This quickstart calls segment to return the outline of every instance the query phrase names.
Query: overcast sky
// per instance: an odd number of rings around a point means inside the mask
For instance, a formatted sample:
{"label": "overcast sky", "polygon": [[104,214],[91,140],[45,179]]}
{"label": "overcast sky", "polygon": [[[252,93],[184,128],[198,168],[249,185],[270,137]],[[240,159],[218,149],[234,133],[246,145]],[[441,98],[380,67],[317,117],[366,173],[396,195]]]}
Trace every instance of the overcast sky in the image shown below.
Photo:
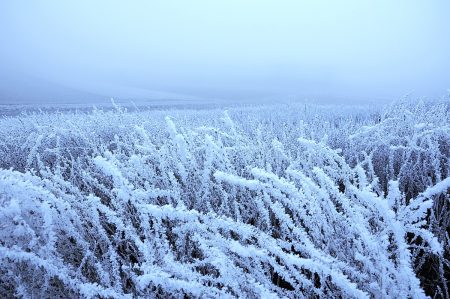
{"label": "overcast sky", "polygon": [[295,97],[342,99],[395,99],[411,93],[415,96],[437,97],[446,95],[450,86],[450,1],[401,0],[361,1],[224,1],[205,0],[191,1],[115,1],[1,0],[0,8],[0,104],[22,100],[45,101],[46,97],[56,97],[63,102],[65,96],[89,99],[88,94],[122,98],[155,98],[174,97],[218,99],[247,99]]}

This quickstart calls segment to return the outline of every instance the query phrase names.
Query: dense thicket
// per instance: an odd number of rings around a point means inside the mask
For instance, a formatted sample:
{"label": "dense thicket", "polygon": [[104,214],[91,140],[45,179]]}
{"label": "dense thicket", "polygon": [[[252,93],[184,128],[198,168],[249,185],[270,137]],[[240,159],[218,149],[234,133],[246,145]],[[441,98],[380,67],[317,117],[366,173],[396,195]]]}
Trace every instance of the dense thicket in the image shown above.
{"label": "dense thicket", "polygon": [[403,104],[383,108],[320,106],[299,104],[198,111],[187,110],[128,112],[119,108],[108,112],[95,110],[91,113],[41,113],[0,119],[0,294],[4,297],[146,297],[293,297],[418,298],[426,296],[449,297],[448,275],[450,267],[450,197],[450,114],[448,104]]}

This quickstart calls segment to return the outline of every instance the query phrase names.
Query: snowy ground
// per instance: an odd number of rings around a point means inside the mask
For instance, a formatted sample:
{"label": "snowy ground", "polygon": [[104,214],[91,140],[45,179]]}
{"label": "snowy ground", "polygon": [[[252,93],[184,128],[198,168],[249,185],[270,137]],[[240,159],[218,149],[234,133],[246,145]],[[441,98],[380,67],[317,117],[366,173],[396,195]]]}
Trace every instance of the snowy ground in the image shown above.
{"label": "snowy ground", "polygon": [[92,111],[89,107],[51,107],[39,113],[16,114],[22,108],[1,107],[0,131],[0,293],[5,297],[85,297],[89,298],[158,297],[291,297],[418,298],[426,296],[449,297],[448,283],[444,274],[449,271],[450,112],[448,103],[400,103],[382,108],[370,106],[322,106],[300,103],[285,103],[276,105],[219,106],[143,107],[100,107]]}
{"label": "snowy ground", "polygon": [[[16,116],[23,113],[48,112],[85,112],[83,113],[90,112],[96,108],[106,111],[115,109],[112,103],[113,102],[123,108],[131,111],[150,110],[158,110],[167,109],[171,110],[178,109],[210,109],[216,107],[223,107],[223,103],[217,102],[210,103],[202,101],[184,101],[177,99],[165,99],[157,100],[153,99],[148,101],[135,101],[121,100],[99,101],[95,103],[83,103],[79,102],[67,103],[61,103],[57,104],[53,103],[48,103],[32,104],[28,103],[18,104],[0,104],[0,116]],[[232,103],[230,106],[235,106]]]}

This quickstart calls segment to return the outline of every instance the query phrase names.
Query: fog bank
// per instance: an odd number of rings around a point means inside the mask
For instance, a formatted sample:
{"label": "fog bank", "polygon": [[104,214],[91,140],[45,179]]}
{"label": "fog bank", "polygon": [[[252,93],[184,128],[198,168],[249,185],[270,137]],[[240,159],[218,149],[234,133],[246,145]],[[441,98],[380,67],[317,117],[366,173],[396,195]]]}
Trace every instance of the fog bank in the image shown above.
{"label": "fog bank", "polygon": [[333,101],[395,99],[411,93],[415,96],[435,97],[445,95],[450,86],[450,2],[446,1],[245,1],[80,1],[0,1],[0,103],[60,101],[102,101],[111,97],[127,99],[149,100],[159,98],[245,100],[297,98],[329,99]]}

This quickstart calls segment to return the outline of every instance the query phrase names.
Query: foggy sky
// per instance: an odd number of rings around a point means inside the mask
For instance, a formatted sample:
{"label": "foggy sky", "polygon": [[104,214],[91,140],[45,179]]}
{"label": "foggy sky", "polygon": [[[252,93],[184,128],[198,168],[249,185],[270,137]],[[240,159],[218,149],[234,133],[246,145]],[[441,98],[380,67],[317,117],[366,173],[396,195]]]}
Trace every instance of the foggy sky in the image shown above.
{"label": "foggy sky", "polygon": [[107,97],[138,99],[166,98],[205,99],[252,99],[295,97],[371,100],[376,99],[395,99],[411,93],[415,96],[437,97],[446,95],[450,86],[450,1],[389,0],[375,1],[218,1],[204,0],[182,1],[98,1],[2,0],[0,4],[0,103],[56,101],[92,100]]}

